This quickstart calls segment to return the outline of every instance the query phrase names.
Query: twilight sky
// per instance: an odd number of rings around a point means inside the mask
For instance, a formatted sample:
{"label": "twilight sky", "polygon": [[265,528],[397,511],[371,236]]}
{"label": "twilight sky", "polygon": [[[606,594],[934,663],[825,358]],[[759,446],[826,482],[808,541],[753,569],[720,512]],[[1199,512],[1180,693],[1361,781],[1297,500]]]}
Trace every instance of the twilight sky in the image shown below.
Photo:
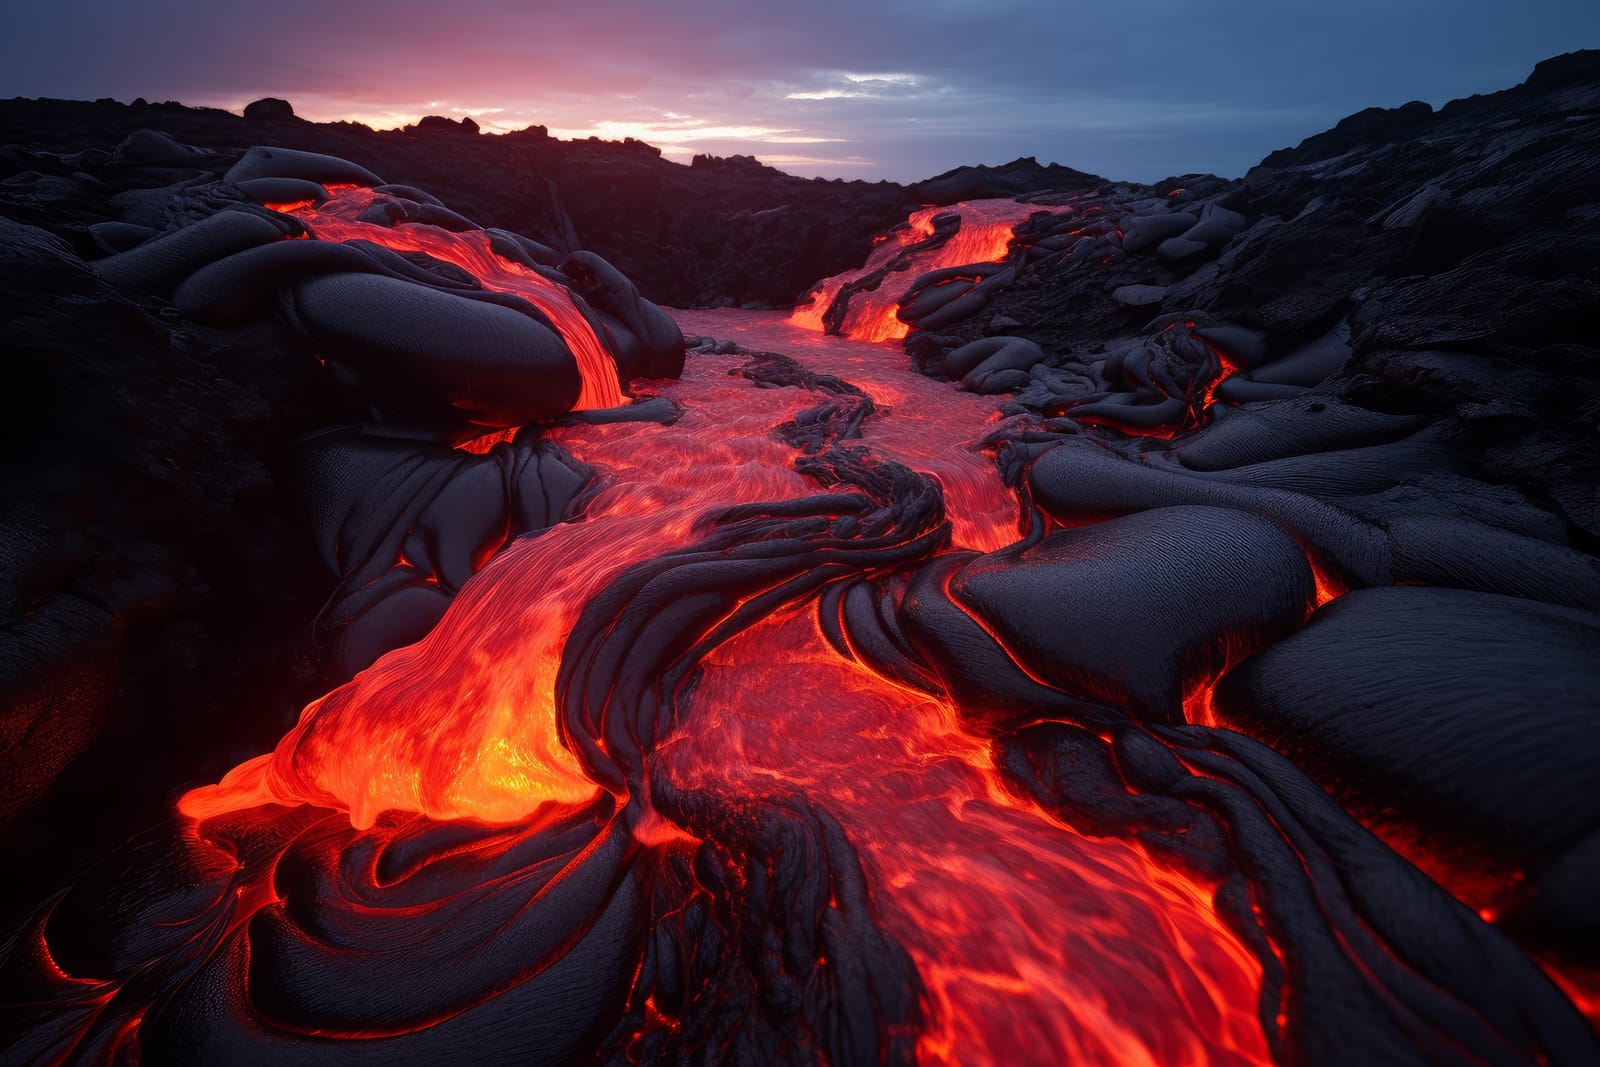
{"label": "twilight sky", "polygon": [[1000,163],[1024,154],[1121,179],[1148,181],[1197,170],[1236,177],[1272,149],[1296,143],[1356,109],[1422,99],[1434,104],[1519,83],[1539,59],[1577,48],[1600,47],[1600,1],[1581,0],[1356,0],[1314,5],[1300,0],[1060,0],[1020,3],[1003,0],[810,0],[806,3],[612,0],[391,0],[378,5],[313,0],[39,0],[13,8],[0,44],[0,96],[176,100],[237,110],[261,95],[284,96],[307,119],[349,118],[389,128],[431,113],[473,117],[489,131],[544,123],[558,136],[639,137],[683,161],[696,152],[747,153],[795,174],[914,181],[964,163]]}

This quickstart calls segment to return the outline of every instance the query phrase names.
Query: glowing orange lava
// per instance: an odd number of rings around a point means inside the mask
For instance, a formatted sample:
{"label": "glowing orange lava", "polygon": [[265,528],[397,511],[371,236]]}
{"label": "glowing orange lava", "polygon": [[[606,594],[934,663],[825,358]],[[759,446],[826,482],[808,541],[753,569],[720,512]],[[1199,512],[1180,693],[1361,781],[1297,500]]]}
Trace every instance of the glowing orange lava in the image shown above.
{"label": "glowing orange lava", "polygon": [[[1255,1012],[1261,965],[1216,916],[1208,887],[1155,861],[1135,842],[1083,836],[1004,787],[986,740],[965,730],[950,704],[902,687],[839,657],[818,632],[811,605],[803,604],[760,623],[713,652],[682,712],[683,729],[656,749],[651,772],[740,794],[804,791],[837,816],[860,852],[883,923],[913,956],[930,994],[933,1017],[918,1050],[927,1063],[1069,1062],[1223,1064],[1267,1062],[1266,1042]],[[274,752],[241,765],[220,784],[188,793],[181,810],[199,818],[270,802],[345,808],[356,827],[370,826],[385,809],[504,822],[526,819],[546,804],[580,801],[596,791],[557,737],[552,684],[562,647],[583,604],[626,567],[695,540],[694,521],[712,507],[813,495],[818,486],[792,469],[795,451],[771,430],[820,398],[799,388],[759,389],[732,374],[748,357],[692,353],[683,379],[660,387],[685,413],[670,427],[647,422],[563,427],[551,435],[602,473],[603,486],[582,519],[515,542],[465,584],[443,620],[418,644],[399,649],[309,708]],[[904,356],[890,347],[825,339],[785,325],[778,313],[680,313],[687,332],[714,332],[757,348],[792,352],[814,370],[837,374],[864,389],[881,408],[862,428],[866,446],[939,478],[960,545],[988,549],[1016,541],[1017,507],[989,460],[970,446],[988,427],[998,401],[907,372]]]}
{"label": "glowing orange lava", "polygon": [[1209,410],[1213,403],[1216,390],[1228,377],[1237,372],[1240,368],[1237,362],[1221,349],[1207,342],[1207,346],[1218,360],[1220,369],[1214,379],[1207,385],[1199,406],[1199,410],[1202,415]]}
{"label": "glowing orange lava", "polygon": [[683,783],[747,794],[802,791],[835,814],[862,855],[886,926],[911,953],[933,999],[934,1017],[918,1048],[923,1063],[1241,1064],[1270,1062],[1255,1007],[1261,964],[1218,920],[1207,888],[1153,861],[1136,843],[1082,836],[1004,787],[985,741],[964,730],[950,705],[891,683],[834,655],[809,614],[801,613],[764,622],[712,653],[684,719],[694,724],[660,749],[657,768]]}
{"label": "glowing orange lava", "polygon": [[336,241],[365,240],[401,252],[420,252],[465,269],[488,289],[512,294],[527,300],[549,318],[576,359],[583,385],[574,411],[612,407],[624,402],[615,364],[595,330],[566,289],[518,263],[503,258],[490,249],[490,237],[486,231],[454,232],[422,223],[401,223],[391,227],[357,220],[376,197],[372,190],[354,186],[329,186],[334,195],[320,206],[309,201],[273,206],[292,214],[310,226],[320,239]]}
{"label": "glowing orange lava", "polygon": [[916,255],[907,269],[891,273],[876,289],[854,293],[841,329],[841,335],[866,342],[905,338],[910,327],[896,316],[910,284],[922,274],[935,269],[1003,261],[1013,237],[1013,228],[1040,208],[1004,198],[967,201],[955,205],[927,207],[913,213],[905,226],[896,229],[879,242],[862,268],[832,276],[820,282],[809,303],[795,308],[789,322],[820,333],[825,330],[823,316],[843,287],[885,267],[909,246],[933,236],[935,216],[954,213],[961,215],[961,226],[955,235],[940,247]]}
{"label": "glowing orange lava", "polygon": [[691,540],[694,518],[713,505],[795,498],[815,492],[817,486],[789,468],[794,452],[768,432],[802,405],[796,390],[758,390],[728,374],[748,358],[698,356],[664,392],[689,410],[670,428],[647,422],[571,427],[552,435],[592,458],[606,482],[581,522],[562,524],[538,536],[513,542],[467,582],[440,623],[421,642],[390,653],[345,685],[308,707],[274,752],[236,767],[219,785],[191,791],[179,804],[184,813],[201,818],[264,803],[313,803],[349,810],[353,824],[366,828],[385,809],[413,811],[441,819],[470,817],[503,823],[523,819],[544,803],[580,801],[596,792],[557,738],[553,683],[562,647],[584,603],[625,568]]}

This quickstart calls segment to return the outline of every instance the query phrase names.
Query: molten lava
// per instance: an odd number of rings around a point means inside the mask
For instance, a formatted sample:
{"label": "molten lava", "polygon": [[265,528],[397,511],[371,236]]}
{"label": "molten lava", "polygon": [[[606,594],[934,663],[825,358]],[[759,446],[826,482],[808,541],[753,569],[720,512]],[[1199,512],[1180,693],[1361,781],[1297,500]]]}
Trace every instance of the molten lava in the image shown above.
{"label": "molten lava", "polygon": [[[848,312],[839,331],[843,336],[867,342],[904,338],[910,328],[896,316],[912,282],[927,271],[1004,260],[1012,239],[1014,227],[1039,208],[1004,198],[975,200],[944,207],[926,207],[912,214],[907,223],[895,229],[877,244],[863,267],[822,280],[808,304],[796,307],[789,320],[792,324],[820,332],[825,331],[824,316],[844,288],[883,270],[889,273],[874,287],[851,294]],[[951,214],[960,215],[960,227],[952,238],[940,246],[907,252],[935,235],[934,218]],[[907,261],[896,266],[895,261],[904,255]]]}
{"label": "molten lava", "polygon": [[861,852],[887,927],[910,951],[934,1001],[933,1019],[918,1048],[922,1063],[1024,1063],[1046,1056],[1062,1063],[1171,1064],[1264,1063],[1269,1059],[1255,1007],[1261,964],[1218,920],[1205,886],[1152,860],[1136,843],[1082,836],[1005,788],[986,742],[961,728],[954,707],[894,684],[834,654],[810,617],[798,614],[760,624],[714,653],[690,705],[693,726],[661,749],[660,766],[673,779],[745,794],[801,790],[836,814]]}
{"label": "molten lava", "polygon": [[597,333],[596,328],[569,290],[520,264],[501,257],[490,249],[490,235],[485,231],[452,232],[433,225],[406,222],[392,226],[360,221],[358,216],[371,205],[376,195],[372,190],[354,186],[330,186],[333,195],[319,206],[309,201],[273,206],[292,214],[311,227],[319,239],[335,241],[364,240],[404,253],[421,253],[461,268],[478,279],[485,288],[522,297],[549,318],[574,356],[582,379],[582,389],[574,411],[614,407],[623,402],[616,366]]}
{"label": "molten lava", "polygon": [[[930,992],[932,1019],[918,1046],[923,1062],[1006,1063],[1040,1056],[1122,1063],[1261,1063],[1268,1055],[1255,1008],[1261,965],[1216,916],[1208,887],[1150,858],[1138,844],[1081,835],[1005,787],[984,739],[964,730],[953,707],[845,661],[821,637],[808,603],[753,627],[714,652],[683,712],[684,728],[661,744],[654,764],[671,782],[739,795],[804,791],[835,814],[859,850],[887,928],[908,947]],[[392,653],[308,709],[276,749],[182,799],[182,811],[202,819],[263,804],[309,803],[344,809],[355,827],[370,827],[385,810],[513,824],[549,805],[576,805],[597,793],[558,738],[552,685],[565,640],[582,605],[628,566],[694,541],[696,518],[720,505],[811,496],[817,485],[793,470],[795,451],[770,431],[818,398],[800,388],[758,389],[733,374],[747,357],[696,354],[681,380],[660,388],[685,414],[670,427],[648,422],[570,426],[553,432],[562,445],[601,470],[603,487],[582,519],[512,544],[466,584],[442,621],[423,641]],[[886,346],[821,339],[758,313],[682,313],[688,331],[709,325],[753,347],[797,351],[812,369],[849,378],[881,406],[864,426],[864,444],[935,475],[944,490],[958,545],[988,550],[1017,540],[1017,505],[974,444],[994,415],[997,402],[907,372],[904,355]],[[649,820],[638,832],[662,840],[663,828]]]}
{"label": "molten lava", "polygon": [[443,819],[471,817],[504,823],[526,817],[546,802],[583,800],[596,791],[557,739],[552,687],[563,644],[583,604],[623,569],[691,539],[693,519],[712,505],[796,498],[816,489],[789,467],[793,450],[768,436],[771,428],[794,412],[794,397],[783,391],[756,390],[728,376],[745,358],[701,356],[664,392],[687,410],[672,427],[637,422],[556,430],[554,438],[592,456],[606,483],[581,522],[563,524],[536,538],[515,541],[477,573],[424,641],[392,652],[355,679],[312,705],[274,753],[242,764],[217,786],[192,791],[179,804],[184,813],[201,818],[263,803],[314,803],[346,809],[357,826],[367,826],[385,809],[412,811]]}

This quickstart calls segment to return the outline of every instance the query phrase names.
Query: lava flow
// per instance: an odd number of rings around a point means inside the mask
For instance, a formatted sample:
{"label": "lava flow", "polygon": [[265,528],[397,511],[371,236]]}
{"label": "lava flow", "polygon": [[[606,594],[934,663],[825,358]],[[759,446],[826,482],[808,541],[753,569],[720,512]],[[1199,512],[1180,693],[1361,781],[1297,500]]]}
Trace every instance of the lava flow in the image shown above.
{"label": "lava flow", "polygon": [[[885,927],[908,949],[929,992],[931,1017],[917,1047],[923,1062],[1011,1062],[1040,1055],[1116,1063],[1265,1063],[1266,1044],[1255,1011],[1261,965],[1217,918],[1207,887],[1151,859],[1138,844],[1083,836],[1005,788],[984,740],[962,729],[953,706],[889,682],[831,651],[803,604],[759,624],[715,651],[683,713],[684,728],[661,744],[654,773],[731,796],[803,791],[838,817],[862,858]],[[603,483],[583,519],[513,543],[465,586],[440,624],[420,643],[394,652],[313,706],[277,749],[183,799],[183,811],[204,818],[261,804],[306,802],[345,809],[359,828],[393,808],[441,819],[526,820],[547,804],[574,804],[596,793],[558,740],[552,686],[563,645],[582,606],[626,567],[695,540],[694,521],[711,508],[813,495],[817,486],[792,468],[795,452],[770,431],[817,398],[797,388],[759,389],[733,376],[747,357],[695,354],[680,381],[658,384],[684,414],[676,422],[570,426],[553,432],[559,443],[601,470]],[[986,549],[1015,541],[1017,514],[990,463],[968,447],[994,415],[995,402],[907,372],[902,355],[890,347],[812,338],[767,314],[683,313],[689,331],[711,325],[754,347],[800,349],[811,369],[840,374],[886,406],[864,426],[864,443],[888,457],[933,472],[945,490],[957,544]]]}
{"label": "lava flow", "polygon": [[330,185],[331,198],[319,205],[308,202],[275,205],[308,224],[319,239],[334,241],[365,240],[402,253],[422,253],[465,270],[488,289],[511,294],[528,301],[550,319],[576,359],[583,386],[574,410],[588,410],[615,406],[624,402],[615,363],[608,354],[592,322],[579,307],[570,291],[524,266],[493,253],[488,231],[476,230],[457,233],[426,224],[404,223],[388,227],[357,218],[373,203],[376,194],[366,187]]}
{"label": "lava flow", "polygon": [[[920,1059],[930,1063],[1028,1062],[1048,1053],[1059,1061],[1134,1064],[1265,1063],[1268,1058],[1255,1008],[1261,965],[1218,920],[1203,886],[1149,858],[1137,844],[1081,836],[1005,788],[985,742],[962,728],[950,704],[892,683],[832,652],[810,615],[802,612],[759,625],[713,653],[684,718],[693,725],[662,747],[661,769],[684,784],[712,782],[731,793],[803,791],[835,813],[865,856],[887,926],[909,948],[936,1003],[934,1023],[919,1045]],[[989,551],[1016,541],[1015,500],[1001,488],[993,466],[970,447],[999,404],[895,368],[906,357],[882,346],[820,338],[754,314],[679,312],[684,327],[800,355],[811,368],[846,377],[892,410],[864,428],[871,447],[939,479],[960,545]]]}
{"label": "lava flow", "polygon": [[737,794],[803,791],[838,817],[863,855],[886,928],[907,946],[934,1001],[933,1019],[918,1048],[924,1063],[1019,1063],[1048,1058],[1068,1063],[1203,1064],[1267,1062],[1266,1049],[1255,1007],[1261,964],[1218,922],[1205,887],[1152,861],[1137,844],[1082,836],[1006,790],[985,742],[962,729],[954,707],[921,693],[896,686],[834,654],[810,617],[800,614],[763,623],[715,652],[687,712],[694,726],[663,747],[659,768],[674,779]]}
{"label": "lava flow", "polygon": [[[1039,208],[1009,199],[1000,198],[969,201],[944,207],[930,206],[912,213],[907,222],[885,234],[862,267],[820,281],[809,303],[795,308],[789,322],[807,329],[825,332],[824,315],[845,287],[883,271],[887,273],[876,285],[853,294],[839,333],[862,342],[903,339],[910,327],[896,316],[910,284],[926,272],[963,265],[998,262],[1005,257],[1016,226]],[[935,217],[959,214],[960,226],[952,238],[939,246],[918,250],[912,247],[933,237]],[[907,255],[907,263],[891,266],[901,255]]]}
{"label": "lava flow", "polygon": [[219,785],[190,792],[180,804],[186,814],[203,817],[262,803],[316,803],[348,809],[356,826],[367,826],[384,809],[415,811],[434,817],[512,821],[528,816],[546,801],[576,801],[595,793],[557,737],[553,693],[562,647],[583,604],[625,568],[692,539],[693,520],[710,505],[796,498],[816,489],[788,466],[793,451],[767,434],[796,407],[789,391],[757,390],[728,376],[744,358],[698,356],[678,382],[664,383],[661,391],[686,409],[674,426],[636,423],[565,428],[551,435],[583,453],[604,472],[604,487],[589,505],[585,521],[560,525],[535,538],[516,540],[477,572],[425,640],[397,650],[304,711],[299,723],[273,753],[236,767]]}

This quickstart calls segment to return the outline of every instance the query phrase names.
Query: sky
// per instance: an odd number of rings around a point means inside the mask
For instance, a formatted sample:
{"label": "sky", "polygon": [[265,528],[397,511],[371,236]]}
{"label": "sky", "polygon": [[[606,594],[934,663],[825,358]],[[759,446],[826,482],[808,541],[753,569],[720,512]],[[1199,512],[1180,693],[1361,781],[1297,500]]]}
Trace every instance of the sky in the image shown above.
{"label": "sky", "polygon": [[1120,180],[1147,181],[1199,171],[1235,178],[1275,148],[1293,145],[1363,107],[1448,100],[1516,85],[1541,58],[1600,44],[1600,0],[1360,0],[1314,5],[1298,0],[1061,0],[1017,4],[1006,0],[809,0],[805,3],[609,0],[387,0],[383,4],[301,0],[196,3],[192,0],[39,0],[13,8],[0,41],[0,96],[144,99],[237,109],[263,95],[289,99],[300,116],[315,120],[350,119],[389,129],[431,114],[473,118],[488,132],[542,124],[559,137],[637,137],[683,162],[696,153],[749,154],[796,175],[913,181],[962,165],[1032,156]]}

